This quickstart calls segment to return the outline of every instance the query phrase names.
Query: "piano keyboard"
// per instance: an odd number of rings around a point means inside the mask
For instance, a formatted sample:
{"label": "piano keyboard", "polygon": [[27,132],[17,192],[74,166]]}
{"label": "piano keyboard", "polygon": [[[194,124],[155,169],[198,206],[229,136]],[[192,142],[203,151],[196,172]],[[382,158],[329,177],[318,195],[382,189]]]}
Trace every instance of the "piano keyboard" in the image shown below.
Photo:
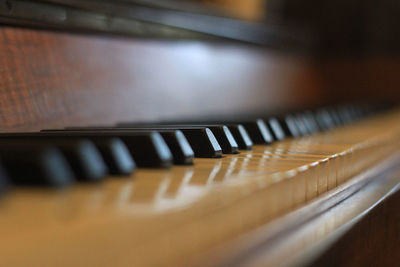
{"label": "piano keyboard", "polygon": [[[254,144],[263,144],[270,145],[277,141],[282,141],[287,137],[296,137],[309,135],[317,132],[331,130],[333,127],[351,123],[369,115],[373,110],[372,106],[355,105],[338,108],[324,109],[313,112],[306,112],[262,119],[257,119],[240,122],[219,122],[168,124],[141,124],[123,123],[113,127],[69,127],[59,130],[45,130],[35,133],[6,133],[0,134],[0,156],[6,170],[1,177],[3,189],[8,182],[15,184],[59,187],[71,184],[76,180],[80,181],[93,182],[103,180],[109,173],[115,175],[127,175],[133,172],[136,167],[163,168],[170,168],[172,164],[183,165],[192,165],[194,157],[203,158],[220,158],[224,154],[239,154],[239,149],[250,150]],[[19,167],[22,163],[26,167],[22,169]]]}
{"label": "piano keyboard", "polygon": [[[6,265],[30,262],[52,265],[73,263],[72,259],[82,258],[88,264],[127,264],[138,266],[159,265],[181,261],[244,232],[248,231],[307,203],[340,185],[398,151],[400,135],[399,111],[393,110],[374,116],[363,106],[351,106],[241,122],[153,125],[120,124],[116,127],[72,127],[62,130],[45,130],[39,133],[5,133],[0,135],[0,155],[2,166],[0,173],[0,187],[3,192],[12,185],[16,185],[0,201],[0,231],[3,241],[0,247],[0,261]],[[52,190],[48,188],[56,186],[60,190]]]}

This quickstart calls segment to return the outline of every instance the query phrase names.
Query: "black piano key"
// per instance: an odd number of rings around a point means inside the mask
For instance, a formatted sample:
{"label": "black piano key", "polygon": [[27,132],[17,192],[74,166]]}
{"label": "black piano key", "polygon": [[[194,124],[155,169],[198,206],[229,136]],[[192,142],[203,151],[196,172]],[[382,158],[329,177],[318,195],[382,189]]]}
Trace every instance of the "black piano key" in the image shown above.
{"label": "black piano key", "polygon": [[295,119],[292,115],[287,115],[279,119],[280,124],[282,128],[285,133],[285,135],[296,138],[301,136],[301,133],[300,133],[296,124]]}
{"label": "black piano key", "polygon": [[70,131],[115,131],[121,131],[129,133],[129,132],[136,133],[134,132],[148,133],[154,131],[156,131],[161,134],[161,135],[168,146],[173,156],[174,164],[181,165],[192,165],[193,163],[194,153],[188,141],[182,132],[183,131],[177,130],[160,129],[152,128],[133,128],[111,127],[66,127],[65,130]]}
{"label": "black piano key", "polygon": [[347,124],[351,124],[353,121],[353,119],[351,113],[349,111],[348,107],[343,107],[342,110],[342,115],[345,119]]}
{"label": "black piano key", "polygon": [[123,126],[118,126],[122,129],[133,131],[150,131],[148,130],[164,132],[165,131],[175,131],[179,129],[184,135],[191,147],[194,152],[195,157],[218,158],[222,156],[222,150],[212,131],[206,127],[196,127],[184,126],[176,127],[169,125],[158,125],[151,127],[147,124],[147,128],[142,128],[137,126],[134,128],[123,128]]}
{"label": "black piano key", "polygon": [[361,120],[363,117],[363,113],[360,105],[354,105],[353,107],[353,111],[357,120]]}
{"label": "black piano key", "polygon": [[5,169],[1,160],[0,161],[0,195],[9,189],[9,184],[10,178],[9,178],[7,173]]}
{"label": "black piano key", "polygon": [[203,124],[199,125],[195,124],[191,124],[193,125],[187,127],[195,127],[199,126],[202,127],[206,127],[210,129],[214,135],[222,150],[222,153],[227,154],[235,154],[239,153],[238,148],[239,150],[239,147],[233,135],[230,130],[226,125],[219,124]]}
{"label": "black piano key", "polygon": [[328,111],[323,109],[321,110],[316,111],[316,115],[315,115],[318,125],[321,130],[329,130],[333,128],[334,126],[333,120],[332,119]]}
{"label": "black piano key", "polygon": [[234,137],[228,127],[224,125],[218,125],[212,126],[214,125],[210,125],[206,127],[209,128],[213,133],[219,144],[222,149],[222,153],[229,154],[235,154],[239,153],[238,149],[239,149],[238,145]]}
{"label": "black piano key", "polygon": [[75,173],[78,179],[84,181],[98,181],[103,179],[108,173],[108,169],[104,161],[99,152],[95,146],[91,141],[82,139],[83,140],[64,140],[56,141],[55,144],[63,152]]}
{"label": "black piano key", "polygon": [[174,130],[172,131],[180,130],[184,135],[191,147],[194,152],[195,157],[210,158],[218,158],[222,156],[222,150],[218,142],[213,133],[209,128],[205,127],[186,127],[182,126],[178,127],[157,125],[158,126],[151,127],[147,124],[147,128],[136,127],[124,128],[126,126],[119,126],[121,130],[138,131],[150,131],[148,130],[157,131],[161,131],[159,132]]}
{"label": "black piano key", "polygon": [[2,162],[11,182],[18,185],[42,186],[59,187],[67,186],[75,181],[75,176],[68,162],[61,151],[56,147],[51,145],[8,142],[1,142],[0,147],[0,157]]}
{"label": "black piano key", "polygon": [[328,113],[329,113],[332,119],[333,123],[336,127],[339,126],[343,125],[344,123],[340,117],[340,116],[337,111],[337,110],[333,108],[329,108],[331,109],[328,109]]}
{"label": "black piano key", "polygon": [[110,174],[117,175],[128,175],[132,173],[135,169],[136,165],[128,149],[123,141],[119,138],[102,138],[98,139],[94,138],[91,138],[97,148],[101,154],[108,167]]}
{"label": "black piano key", "polygon": [[182,131],[178,130],[143,128],[142,129],[138,128],[102,128],[112,131],[123,131],[135,133],[136,132],[147,132],[156,131],[161,134],[163,138],[168,146],[173,156],[174,164],[181,165],[192,165],[195,154],[192,148]]}
{"label": "black piano key", "polygon": [[350,105],[345,105],[343,108],[343,109],[346,114],[348,118],[348,122],[351,123],[355,122],[354,121],[354,113],[353,113],[351,108]]}
{"label": "black piano key", "polygon": [[359,111],[363,119],[367,117],[368,117],[369,111],[368,106],[365,104],[360,104],[359,107]]}
{"label": "black piano key", "polygon": [[309,126],[310,129],[312,133],[315,133],[320,131],[320,129],[317,123],[316,119],[314,115],[311,111],[306,111],[308,112],[303,113],[303,116]]}
{"label": "black piano key", "polygon": [[193,165],[194,152],[191,146],[182,131],[178,130],[172,131],[160,131],[160,133],[164,139],[171,151],[174,159],[174,163],[180,165]]}
{"label": "black piano key", "polygon": [[131,154],[134,160],[139,167],[164,168],[172,167],[173,157],[170,150],[161,135],[156,132],[134,132],[100,130],[96,131],[90,130],[42,130],[40,134],[44,134],[48,136],[77,137],[92,139],[90,138],[108,138],[112,137],[119,138],[123,141]]}
{"label": "black piano key", "polygon": [[165,129],[183,130],[186,129],[197,129],[195,128],[202,129],[207,128],[211,130],[214,136],[222,150],[222,153],[227,154],[234,154],[238,153],[238,145],[235,139],[227,126],[218,124],[196,123],[188,123],[186,124],[152,124],[154,125],[148,124],[120,124],[116,127],[129,127],[129,125],[134,128],[140,128],[147,127],[154,130]]}
{"label": "black piano key", "polygon": [[91,141],[84,139],[66,140],[68,139],[55,139],[47,140],[33,136],[15,137],[5,137],[0,134],[0,145],[5,144],[9,142],[25,144],[46,144],[53,145],[60,149],[69,163],[78,180],[85,181],[98,181],[103,179],[108,174],[108,170],[99,152]]}
{"label": "black piano key", "polygon": [[301,115],[295,115],[294,119],[298,129],[301,135],[303,136],[307,135],[311,133],[306,124]]}
{"label": "black piano key", "polygon": [[184,134],[191,146],[195,153],[195,157],[218,158],[222,157],[222,149],[216,138],[212,131],[208,128],[184,128],[180,129]]}
{"label": "black piano key", "polygon": [[107,128],[107,130],[112,131],[119,131],[135,133],[144,132],[150,132],[154,131],[159,133],[162,137],[167,145],[169,149],[172,154],[174,164],[181,165],[192,165],[195,154],[191,146],[182,131],[178,130],[160,129],[141,129],[119,128]]}
{"label": "black piano key", "polygon": [[349,106],[348,109],[352,119],[352,123],[353,122],[360,120],[360,117],[356,107],[352,105],[353,106]]}
{"label": "black piano key", "polygon": [[275,140],[281,141],[285,139],[286,137],[285,133],[280,124],[277,118],[273,117],[270,117],[267,121],[268,126]]}
{"label": "black piano key", "polygon": [[313,124],[313,123],[306,114],[302,113],[297,116],[303,123],[306,129],[306,131],[308,135],[312,134],[316,132],[316,130]]}
{"label": "black piano key", "polygon": [[273,141],[273,137],[264,121],[262,119],[258,119],[254,121],[240,122],[245,128],[248,133],[254,144],[272,144],[274,140]]}
{"label": "black piano key", "polygon": [[[180,126],[179,129],[184,135],[191,147],[194,152],[195,157],[212,158],[218,158],[222,156],[222,150],[218,142],[213,133],[209,128],[205,127],[186,127]],[[169,126],[163,126],[159,125],[152,128],[120,128],[123,129],[128,129],[134,131],[152,130],[161,132],[165,131],[172,130],[176,131],[177,129],[173,127]]]}
{"label": "black piano key", "polygon": [[222,149],[214,134],[209,127],[201,126],[194,126],[189,124],[185,125],[165,124],[143,124],[121,123],[116,126],[121,129],[150,130],[158,131],[173,130],[178,130],[182,131],[189,143],[194,152],[195,157],[210,158],[218,158],[222,156]]}
{"label": "black piano key", "polygon": [[239,149],[247,150],[251,150],[253,145],[253,143],[251,139],[243,125],[239,124],[233,124],[231,125],[227,125],[229,129],[236,141],[238,145]]}
{"label": "black piano key", "polygon": [[[105,163],[110,173],[114,175],[126,175],[131,173],[135,170],[136,165],[131,156],[125,144],[118,138],[109,137],[105,138],[99,138],[94,137],[90,138],[86,138],[93,142]],[[65,138],[62,136],[52,136],[44,135],[40,133],[9,133],[5,134],[0,134],[0,138],[11,138],[11,137],[24,139],[25,138],[32,140],[36,139],[42,142],[53,142],[56,146],[57,142],[64,141],[74,139],[80,139],[80,137],[71,137]],[[102,167],[105,164],[100,164]]]}
{"label": "black piano key", "polygon": [[196,127],[206,127],[210,129],[213,133],[222,149],[223,153],[229,154],[233,154],[238,153],[238,147],[237,141],[230,131],[229,127],[226,128],[226,125],[234,125],[239,124],[243,126],[246,130],[247,134],[251,138],[253,143],[256,143],[255,140],[260,144],[268,143],[269,144],[273,142],[273,138],[267,127],[266,123],[261,119],[256,120],[244,122],[245,123],[239,123],[231,121],[229,122],[218,122],[214,121],[210,122],[188,122],[179,124],[178,123],[172,123],[162,124],[164,123],[148,125],[150,124],[120,123],[116,127],[152,127],[167,128],[174,127],[177,129]]}

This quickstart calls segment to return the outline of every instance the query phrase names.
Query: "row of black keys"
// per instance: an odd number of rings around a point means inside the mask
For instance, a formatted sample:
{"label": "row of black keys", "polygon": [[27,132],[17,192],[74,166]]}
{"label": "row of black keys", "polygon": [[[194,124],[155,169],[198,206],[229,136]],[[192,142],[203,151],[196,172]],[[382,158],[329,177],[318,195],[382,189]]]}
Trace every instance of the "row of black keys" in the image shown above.
{"label": "row of black keys", "polygon": [[349,106],[332,109],[324,109],[313,112],[307,112],[277,117],[239,122],[214,123],[212,122],[184,124],[140,124],[124,123],[114,127],[71,127],[60,130],[45,130],[35,133],[8,133],[0,134],[0,189],[5,188],[7,184],[62,186],[70,184],[76,180],[83,181],[100,181],[109,174],[118,175],[127,175],[133,172],[136,167],[168,168],[173,164],[181,164],[186,165],[193,164],[193,157],[203,157],[218,158],[225,154],[233,154],[238,153],[239,149],[247,150],[251,149],[253,144],[269,144],[286,138],[303,136],[353,122],[371,114],[373,109],[362,106]]}

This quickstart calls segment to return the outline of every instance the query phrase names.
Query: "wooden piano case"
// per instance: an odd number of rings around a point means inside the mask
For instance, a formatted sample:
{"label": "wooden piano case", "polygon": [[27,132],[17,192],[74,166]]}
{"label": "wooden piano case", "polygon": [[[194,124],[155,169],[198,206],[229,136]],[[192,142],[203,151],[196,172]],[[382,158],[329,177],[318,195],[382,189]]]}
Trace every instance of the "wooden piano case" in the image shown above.
{"label": "wooden piano case", "polygon": [[[0,31],[0,131],[35,131],[45,128],[54,128],[72,125],[95,125],[112,124],[122,121],[146,122],[182,119],[226,118],[274,112],[280,109],[302,109],[341,101],[368,100],[377,97],[392,100],[398,97],[398,72],[400,65],[394,58],[377,57],[365,59],[323,59],[292,53],[275,51],[255,46],[225,42],[181,41],[126,38],[111,36],[58,32],[3,26]],[[168,265],[177,263],[184,264],[235,266],[261,266],[278,264],[327,266],[396,266],[400,260],[400,207],[398,156],[394,156],[289,213],[285,213],[264,225],[248,228],[222,242],[215,242],[211,249],[163,264]],[[101,263],[101,254],[88,255],[87,263]],[[125,262],[118,252],[106,255],[119,256],[119,265],[129,265],[129,256]],[[83,265],[85,261],[77,262],[71,257],[63,263]],[[23,264],[24,252],[20,249],[21,259],[10,263]],[[60,261],[42,261],[51,265]],[[108,238],[100,238],[101,242],[106,242]],[[27,259],[39,259],[30,255]],[[110,259],[104,259],[106,263],[111,263]],[[144,257],[152,257],[150,252]],[[351,88],[351,93],[344,88]]]}

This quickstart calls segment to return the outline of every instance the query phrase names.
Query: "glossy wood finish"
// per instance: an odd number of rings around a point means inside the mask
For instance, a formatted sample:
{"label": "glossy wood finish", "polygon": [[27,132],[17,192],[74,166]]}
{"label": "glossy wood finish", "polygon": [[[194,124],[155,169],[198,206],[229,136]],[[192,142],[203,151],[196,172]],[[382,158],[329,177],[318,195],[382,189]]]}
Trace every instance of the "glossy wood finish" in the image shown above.
{"label": "glossy wood finish", "polygon": [[[312,264],[312,266],[395,266],[399,265],[400,259],[400,254],[396,252],[400,251],[400,215],[399,211],[400,201],[400,192],[383,199],[372,211],[367,214],[360,220],[341,238],[335,241],[333,245],[316,260]],[[400,173],[397,173],[397,177],[400,177]]]}
{"label": "glossy wood finish", "polygon": [[320,98],[315,81],[310,72],[308,60],[301,57],[271,52],[257,47],[228,43],[211,43],[191,41],[166,41],[89,36],[4,27],[0,27],[0,131],[28,131],[72,125],[110,124],[122,121],[148,121],[199,117],[203,118],[215,115],[220,117],[262,112],[281,107],[290,107],[303,106],[317,102]]}
{"label": "glossy wood finish", "polygon": [[396,253],[398,246],[398,236],[395,232],[398,228],[399,218],[397,214],[396,200],[400,195],[400,170],[398,166],[399,156],[352,179],[348,182],[311,202],[307,205],[245,235],[227,244],[222,245],[219,249],[201,257],[199,266],[205,263],[220,266],[366,266],[373,262],[375,266],[396,266]]}
{"label": "glossy wood finish", "polygon": [[332,102],[341,101],[350,102],[363,100],[364,101],[382,101],[400,103],[400,92],[397,87],[400,83],[400,78],[398,74],[400,70],[400,60],[397,54],[392,55],[384,54],[372,54],[372,55],[348,57],[342,56],[335,56],[323,58],[316,63],[317,75],[320,79],[321,83],[325,89],[326,94],[330,97]]}
{"label": "glossy wood finish", "polygon": [[[352,178],[394,154],[399,150],[400,126],[397,122],[400,110],[392,113],[329,132],[293,140],[288,140],[269,146],[257,146],[251,151],[216,159],[196,159],[194,167],[175,167],[170,170],[139,170],[133,177],[125,179],[112,178],[99,185],[81,185],[60,192],[19,189],[3,198],[0,203],[0,233],[2,240],[0,247],[1,262],[7,266],[14,265],[36,264],[42,266],[64,265],[69,266],[78,264],[87,265],[150,266],[169,265],[176,266],[198,261],[200,256],[261,226],[268,227],[268,223],[274,223],[276,219],[307,204],[311,205],[315,201],[331,199],[331,207],[351,196],[339,192],[355,192],[352,187],[366,184],[367,176],[363,175]],[[352,216],[344,216],[331,228],[332,219],[322,220],[318,229],[326,229],[323,235],[316,235],[322,238],[350,220]],[[367,197],[351,203],[360,211],[371,206],[377,198]],[[377,179],[383,183],[382,196],[397,185],[399,180]],[[316,241],[314,227],[307,232],[300,232],[308,241]],[[295,248],[299,254],[309,248],[316,242],[306,242]],[[222,262],[228,262],[233,254],[227,253]],[[287,259],[295,254],[290,253],[278,256]],[[325,209],[327,218],[331,214]],[[201,258],[212,260],[213,257]]]}

